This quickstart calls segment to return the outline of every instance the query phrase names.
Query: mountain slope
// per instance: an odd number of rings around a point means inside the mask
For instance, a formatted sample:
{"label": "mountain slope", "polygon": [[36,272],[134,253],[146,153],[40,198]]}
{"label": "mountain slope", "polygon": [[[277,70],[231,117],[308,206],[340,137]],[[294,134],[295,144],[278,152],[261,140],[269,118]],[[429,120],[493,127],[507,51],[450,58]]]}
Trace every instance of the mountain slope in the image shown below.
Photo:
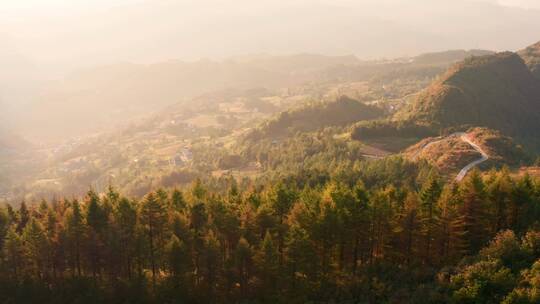
{"label": "mountain slope", "polygon": [[276,118],[268,121],[259,128],[247,135],[247,139],[272,138],[282,137],[299,131],[304,132],[312,131],[329,126],[342,126],[362,120],[376,119],[384,115],[384,111],[376,107],[367,105],[353,99],[343,96],[334,102],[324,103],[317,103],[297,109],[283,112]]}
{"label": "mountain slope", "polygon": [[530,46],[525,49],[518,52],[518,53],[523,59],[533,74],[534,75],[539,79],[540,79],[540,41],[535,44]]}
{"label": "mountain slope", "polygon": [[441,128],[470,124],[489,127],[507,132],[511,134],[535,134],[540,126],[540,83],[531,74],[520,57],[513,53],[499,53],[499,54],[468,59],[452,68],[441,79],[430,86],[412,105],[396,115],[398,119],[409,120],[424,125],[431,125]]}
{"label": "mountain slope", "polygon": [[523,61],[516,53],[505,52],[492,55],[469,58],[451,68],[441,77],[424,90],[413,103],[398,112],[389,120],[368,125],[364,124],[357,126],[353,133],[354,138],[385,136],[383,135],[406,136],[416,135],[420,137],[430,134],[437,134],[448,129],[461,129],[465,126],[480,126],[499,130],[506,134],[526,138],[534,137],[540,127],[540,81],[533,76]]}

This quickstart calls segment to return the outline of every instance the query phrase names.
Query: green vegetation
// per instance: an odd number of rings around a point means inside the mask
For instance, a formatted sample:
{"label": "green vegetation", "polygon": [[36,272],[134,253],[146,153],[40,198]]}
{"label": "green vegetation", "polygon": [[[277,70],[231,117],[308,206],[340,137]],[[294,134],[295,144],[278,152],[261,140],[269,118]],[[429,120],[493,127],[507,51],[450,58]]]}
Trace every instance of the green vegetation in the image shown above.
{"label": "green vegetation", "polygon": [[540,79],[540,41],[535,44],[530,46],[523,50],[518,52],[518,53],[523,59],[533,74],[534,75],[539,79]]}
{"label": "green vegetation", "polygon": [[265,138],[279,138],[294,134],[297,132],[306,132],[313,131],[327,127],[338,126],[344,126],[358,121],[375,119],[381,117],[385,111],[373,106],[369,106],[344,96],[333,102],[313,104],[294,110],[283,112],[275,119],[268,121],[261,127],[255,130],[246,136],[247,140],[254,141]]}
{"label": "green vegetation", "polygon": [[[427,138],[408,148],[404,153],[407,158],[416,161],[426,161],[433,166],[437,168],[439,172],[449,174],[454,174],[468,164],[480,157],[480,154],[469,144],[462,140],[460,134],[433,138]],[[515,144],[511,138],[503,135],[500,132],[485,128],[471,128],[464,133],[469,139],[480,147],[490,158],[481,165],[483,168],[508,166],[515,167],[525,164],[531,163],[531,157],[525,153],[522,147]]]}
{"label": "green vegetation", "polygon": [[396,113],[393,118],[385,121],[365,123],[361,123],[354,128],[353,137],[357,139],[367,139],[388,136],[415,137],[419,138],[457,130],[464,130],[471,126],[479,126],[488,127],[525,140],[531,147],[535,145],[536,130],[540,129],[540,82],[532,76],[521,58],[513,53],[508,52],[478,57],[472,57],[454,66],[418,96],[417,100]]}
{"label": "green vegetation", "polygon": [[417,102],[396,115],[396,119],[413,121],[421,125],[430,125],[436,128],[445,128],[463,125],[473,125],[489,127],[510,134],[523,136],[535,134],[538,127],[540,108],[540,88],[537,81],[532,77],[520,57],[512,53],[500,53],[498,54],[471,58],[455,66],[444,76],[427,89],[419,98]]}
{"label": "green vegetation", "polygon": [[[283,179],[277,183],[239,183],[230,178],[205,184],[198,180],[185,190],[157,191],[149,193],[140,201],[124,197],[111,188],[101,196],[90,190],[82,200],[64,198],[29,205],[23,202],[17,211],[8,206],[0,209],[0,301],[4,303],[86,303],[104,302],[111,303],[229,303],[248,302],[255,303],[356,302],[391,303],[537,303],[540,233],[537,229],[540,216],[540,184],[527,177],[512,179],[506,170],[492,172],[483,178],[475,171],[460,184],[446,184],[434,175],[409,174],[401,167],[394,176],[390,166],[380,166],[371,170],[380,183],[374,183],[368,176],[360,174],[301,182],[307,175]],[[413,178],[410,183],[403,183],[403,173]]]}

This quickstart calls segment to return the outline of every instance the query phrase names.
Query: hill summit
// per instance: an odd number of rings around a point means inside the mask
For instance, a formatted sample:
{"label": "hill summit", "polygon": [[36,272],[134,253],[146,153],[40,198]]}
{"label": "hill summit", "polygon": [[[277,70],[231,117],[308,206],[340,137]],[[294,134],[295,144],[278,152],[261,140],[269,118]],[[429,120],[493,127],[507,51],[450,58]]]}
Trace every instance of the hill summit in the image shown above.
{"label": "hill summit", "polygon": [[491,128],[513,136],[525,138],[534,137],[540,127],[540,81],[533,76],[522,58],[515,53],[504,52],[496,54],[469,58],[453,66],[443,75],[422,92],[414,102],[397,113],[391,118],[385,121],[367,124],[358,124],[353,133],[354,138],[385,136],[397,136],[424,137],[430,134],[435,135],[449,129],[462,129],[468,126],[478,126]]}
{"label": "hill summit", "polygon": [[397,114],[397,118],[414,121],[423,125],[431,125],[444,128],[462,125],[479,125],[501,130],[510,134],[522,135],[527,134],[534,134],[540,126],[540,82],[534,78],[521,58],[515,53],[506,52],[493,55],[472,57],[454,66],[439,80],[435,82],[409,107]]}

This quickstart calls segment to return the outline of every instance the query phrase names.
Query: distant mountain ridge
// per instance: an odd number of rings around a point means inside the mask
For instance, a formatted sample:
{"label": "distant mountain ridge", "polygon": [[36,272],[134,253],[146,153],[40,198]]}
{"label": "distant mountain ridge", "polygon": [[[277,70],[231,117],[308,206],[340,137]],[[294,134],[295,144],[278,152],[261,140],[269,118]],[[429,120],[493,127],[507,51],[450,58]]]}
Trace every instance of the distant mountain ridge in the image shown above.
{"label": "distant mountain ridge", "polygon": [[[411,58],[410,62],[400,61],[363,61],[352,55],[338,56],[329,56],[314,54],[301,54],[276,56],[268,55],[236,56],[222,61],[202,60],[192,62],[170,61],[144,65],[143,64],[121,63],[78,70],[68,75],[62,80],[49,83],[35,102],[35,106],[22,113],[28,117],[20,127],[23,133],[29,130],[35,133],[33,137],[43,138],[52,137],[56,132],[58,137],[75,136],[81,133],[102,130],[167,106],[184,102],[202,94],[232,89],[247,90],[255,88],[278,89],[288,88],[311,83],[321,83],[351,81],[368,81],[373,78],[400,78],[423,74],[432,78],[458,59],[488,51],[457,51],[430,53]],[[64,124],[70,124],[70,128],[66,129]],[[39,129],[35,126],[48,126]]]}
{"label": "distant mountain ridge", "polygon": [[[320,78],[317,71],[337,65],[357,63],[355,56],[326,56],[303,54],[291,56],[263,56],[248,58],[239,58],[222,61],[201,60],[194,62],[171,61],[147,65],[125,63],[92,68],[74,72],[61,81],[50,83],[28,114],[29,118],[22,127],[35,131],[39,125],[47,125],[38,136],[49,136],[54,133],[71,136],[104,127],[108,127],[131,118],[147,114],[173,104],[184,101],[209,92],[231,89],[241,89],[264,88],[275,89],[303,84]],[[66,123],[72,126],[68,131],[65,127]]]}
{"label": "distant mountain ridge", "polygon": [[463,60],[469,57],[476,56],[492,55],[495,52],[487,50],[451,50],[439,52],[434,52],[422,54],[412,58],[413,62],[417,63],[432,64],[436,64],[450,62],[454,61],[455,62]]}

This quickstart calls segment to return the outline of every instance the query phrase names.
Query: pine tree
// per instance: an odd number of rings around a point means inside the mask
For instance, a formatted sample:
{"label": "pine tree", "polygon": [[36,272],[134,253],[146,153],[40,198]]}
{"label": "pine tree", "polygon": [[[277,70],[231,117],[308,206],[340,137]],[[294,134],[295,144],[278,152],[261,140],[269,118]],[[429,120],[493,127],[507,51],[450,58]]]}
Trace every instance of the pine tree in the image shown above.
{"label": "pine tree", "polygon": [[82,252],[82,245],[85,238],[84,231],[85,233],[85,225],[81,211],[79,203],[76,199],[71,204],[71,213],[67,215],[66,222],[66,231],[68,239],[68,249],[71,254],[71,259],[72,265],[76,271],[79,278],[82,274],[81,256]]}
{"label": "pine tree", "polygon": [[240,286],[241,293],[243,297],[246,295],[248,288],[248,284],[251,273],[252,253],[252,249],[250,245],[245,238],[241,238],[238,243],[236,248],[235,259],[235,264]]}
{"label": "pine tree", "polygon": [[369,234],[368,239],[370,243],[369,246],[369,262],[371,266],[374,263],[376,259],[381,259],[384,257],[386,249],[390,240],[392,228],[391,223],[393,217],[391,208],[390,199],[384,191],[380,190],[380,191],[375,192],[370,201],[369,215],[370,221]]}
{"label": "pine tree", "polygon": [[266,298],[271,295],[276,293],[276,286],[279,268],[279,253],[272,239],[271,233],[267,231],[265,236],[255,257],[255,262],[257,266],[260,278],[262,282],[261,289]]}
{"label": "pine tree", "polygon": [[526,174],[516,182],[512,194],[512,200],[510,218],[510,227],[515,231],[519,233],[523,233],[529,224],[537,220],[533,207],[534,187],[530,176]]}
{"label": "pine tree", "polygon": [[418,248],[418,244],[421,233],[421,219],[419,213],[420,204],[417,195],[413,192],[410,191],[405,201],[404,207],[401,213],[396,232],[400,235],[401,247],[404,250],[401,250],[406,265],[410,265],[412,261],[417,260]]}
{"label": "pine tree", "polygon": [[43,198],[40,202],[36,216],[38,219],[43,220],[47,217],[49,209],[49,206],[46,200],[44,199]]}
{"label": "pine tree", "polygon": [[283,223],[285,216],[291,208],[297,196],[296,192],[292,190],[288,187],[282,183],[279,183],[274,190],[272,201],[272,206],[275,212],[279,219],[280,223]]}
{"label": "pine tree", "polygon": [[17,223],[17,215],[15,211],[11,205],[9,203],[6,207],[6,208],[8,219],[9,226],[14,225]]}
{"label": "pine tree", "polygon": [[241,199],[238,184],[236,180],[232,175],[229,179],[228,201],[228,202],[232,204],[237,204],[241,203]]}
{"label": "pine tree", "polygon": [[174,189],[172,193],[171,201],[173,206],[174,210],[179,211],[181,211],[185,209],[187,205],[182,192],[180,190],[176,189]]}
{"label": "pine tree", "polygon": [[200,178],[197,178],[194,182],[192,186],[192,194],[194,198],[198,200],[202,200],[205,196],[207,191],[204,187]]}
{"label": "pine tree", "polygon": [[136,252],[135,245],[137,218],[137,210],[132,202],[125,198],[120,198],[117,209],[115,213],[115,221],[118,227],[119,233],[119,241],[122,249],[120,253],[121,257],[120,258],[128,278],[132,278],[133,258]]}
{"label": "pine tree", "polygon": [[105,201],[113,207],[116,207],[118,204],[120,200],[120,195],[116,189],[112,185],[108,185],[108,190],[105,197]]}
{"label": "pine tree", "polygon": [[280,254],[280,263],[284,262],[283,261],[283,253],[285,230],[286,230],[285,223],[285,218],[288,213],[293,205],[294,202],[297,198],[297,194],[294,190],[282,183],[279,183],[273,190],[271,202],[274,213],[278,217],[279,224],[277,228],[278,236],[278,247]]}
{"label": "pine tree", "polygon": [[175,287],[177,283],[178,284],[182,284],[184,280],[183,279],[184,274],[188,272],[190,263],[189,262],[190,258],[188,249],[183,242],[179,240],[180,239],[173,234],[166,247],[167,259],[169,271],[175,281]]}
{"label": "pine tree", "polygon": [[107,224],[107,220],[105,211],[100,204],[100,199],[97,194],[92,189],[87,193],[86,206],[87,210],[86,211],[86,221],[89,227],[96,233],[101,233],[105,229]]}
{"label": "pine tree", "polygon": [[156,197],[160,205],[164,206],[166,209],[170,207],[172,204],[173,203],[169,200],[169,196],[168,194],[164,189],[160,188],[155,191]]}
{"label": "pine tree", "polygon": [[104,245],[105,237],[105,233],[108,223],[106,213],[100,204],[100,199],[96,193],[92,190],[87,193],[86,208],[87,206],[86,215],[86,221],[88,229],[87,235],[89,248],[88,253],[94,279],[96,279],[100,271],[102,255],[102,248]]}
{"label": "pine tree", "polygon": [[331,260],[334,249],[337,244],[336,239],[339,235],[339,217],[335,203],[332,199],[331,194],[334,186],[330,185],[323,194],[323,197],[319,205],[318,211],[316,215],[312,234],[319,248],[322,274],[323,278],[327,278],[330,274],[332,266]]}
{"label": "pine tree", "polygon": [[424,253],[426,261],[429,265],[432,261],[432,247],[436,233],[437,233],[439,217],[439,211],[437,208],[437,202],[440,196],[442,190],[438,180],[434,178],[431,178],[421,191],[419,195],[421,203],[420,209],[420,213],[422,225],[422,230],[425,241],[425,249]]}
{"label": "pine tree", "polygon": [[5,239],[6,236],[10,226],[9,217],[5,209],[0,207],[0,252],[3,247]]}
{"label": "pine tree", "polygon": [[156,277],[159,270],[159,251],[161,247],[158,241],[158,238],[164,228],[164,224],[166,223],[166,211],[163,205],[156,199],[155,194],[151,192],[146,197],[142,204],[140,213],[141,217],[141,221],[147,234],[149,244],[150,256],[150,261],[152,272],[152,285],[155,290],[156,284]]}
{"label": "pine tree", "polygon": [[485,244],[487,237],[485,206],[485,198],[484,185],[478,170],[473,170],[460,186],[460,197],[461,201],[460,216],[458,221],[458,225],[462,235],[462,249],[465,254],[474,254]]}
{"label": "pine tree", "polygon": [[189,228],[189,221],[186,216],[180,213],[176,212],[177,213],[173,213],[171,227],[173,234],[187,246],[190,247],[193,240],[193,236]]}
{"label": "pine tree", "polygon": [[44,276],[46,262],[47,244],[46,236],[42,226],[36,219],[31,219],[26,226],[23,233],[23,239],[25,243],[25,250],[31,265],[31,272],[35,274],[36,278],[40,279]]}
{"label": "pine tree", "polygon": [[240,222],[237,213],[238,204],[234,203],[227,203],[221,199],[213,199],[208,203],[209,217],[212,218],[212,224],[223,247],[222,259],[224,260],[228,258],[232,253],[234,246],[240,237],[241,233],[240,228]]}
{"label": "pine tree", "polygon": [[201,257],[203,253],[204,247],[204,229],[208,220],[205,204],[201,202],[197,202],[191,206],[190,211],[190,228],[192,231],[193,238],[192,247],[193,245],[192,252],[194,253],[195,279],[195,285],[199,285],[201,270]]}
{"label": "pine tree", "polygon": [[287,255],[287,266],[289,278],[291,285],[288,289],[292,292],[296,292],[299,285],[303,285],[304,281],[309,280],[315,280],[319,271],[319,266],[320,264],[319,257],[307,231],[297,225],[292,225],[291,229],[288,232],[286,241]]}
{"label": "pine tree", "polygon": [[17,231],[18,233],[22,233],[26,225],[30,219],[30,213],[28,209],[25,201],[22,201],[18,212],[18,219],[19,219],[17,227]]}
{"label": "pine tree", "polygon": [[191,223],[190,227],[197,233],[201,232],[206,224],[208,219],[206,208],[204,203],[200,202],[193,204],[190,209],[190,223]]}
{"label": "pine tree", "polygon": [[272,208],[266,204],[262,204],[257,210],[255,216],[255,221],[258,231],[259,239],[263,239],[267,231],[278,231],[278,219],[274,216],[274,212]]}
{"label": "pine tree", "polygon": [[55,280],[57,276],[58,264],[58,256],[60,244],[58,234],[58,220],[55,211],[48,207],[48,211],[46,219],[46,228],[47,254],[47,262],[48,266],[52,272],[53,277]]}
{"label": "pine tree", "polygon": [[438,209],[440,210],[439,223],[439,232],[437,246],[439,248],[438,253],[441,262],[446,263],[461,257],[461,241],[463,234],[462,234],[458,207],[460,199],[459,200],[458,186],[455,184],[450,184],[445,187],[438,202]]}
{"label": "pine tree", "polygon": [[354,229],[351,229],[355,219],[352,216],[353,212],[357,207],[354,195],[349,188],[342,184],[332,184],[328,186],[323,195],[323,200],[328,199],[332,201],[337,216],[336,221],[336,225],[334,228],[337,239],[338,255],[337,262],[338,260],[338,270],[342,272],[345,262],[346,249],[351,242],[350,236]]}
{"label": "pine tree", "polygon": [[503,167],[503,170],[497,173],[495,173],[486,186],[486,195],[490,205],[490,216],[491,222],[490,229],[492,234],[495,234],[499,231],[508,228],[509,210],[513,209],[511,196],[513,186],[507,169]]}
{"label": "pine tree", "polygon": [[7,232],[4,250],[4,254],[9,271],[10,271],[11,277],[16,283],[22,278],[24,274],[24,270],[23,268],[25,264],[24,251],[23,243],[20,236],[18,234],[15,229],[11,229]]}
{"label": "pine tree", "polygon": [[221,246],[219,241],[215,235],[213,231],[209,231],[208,235],[206,236],[205,243],[204,257],[205,269],[206,269],[205,274],[207,286],[208,293],[210,302],[215,302],[214,293],[214,289],[218,280],[221,263],[220,254],[220,250]]}
{"label": "pine tree", "polygon": [[350,222],[353,238],[353,259],[352,272],[356,275],[359,259],[363,262],[366,255],[366,251],[367,245],[366,241],[368,237],[367,233],[369,225],[369,196],[363,183],[357,183],[353,190],[355,199],[353,206],[350,207]]}

